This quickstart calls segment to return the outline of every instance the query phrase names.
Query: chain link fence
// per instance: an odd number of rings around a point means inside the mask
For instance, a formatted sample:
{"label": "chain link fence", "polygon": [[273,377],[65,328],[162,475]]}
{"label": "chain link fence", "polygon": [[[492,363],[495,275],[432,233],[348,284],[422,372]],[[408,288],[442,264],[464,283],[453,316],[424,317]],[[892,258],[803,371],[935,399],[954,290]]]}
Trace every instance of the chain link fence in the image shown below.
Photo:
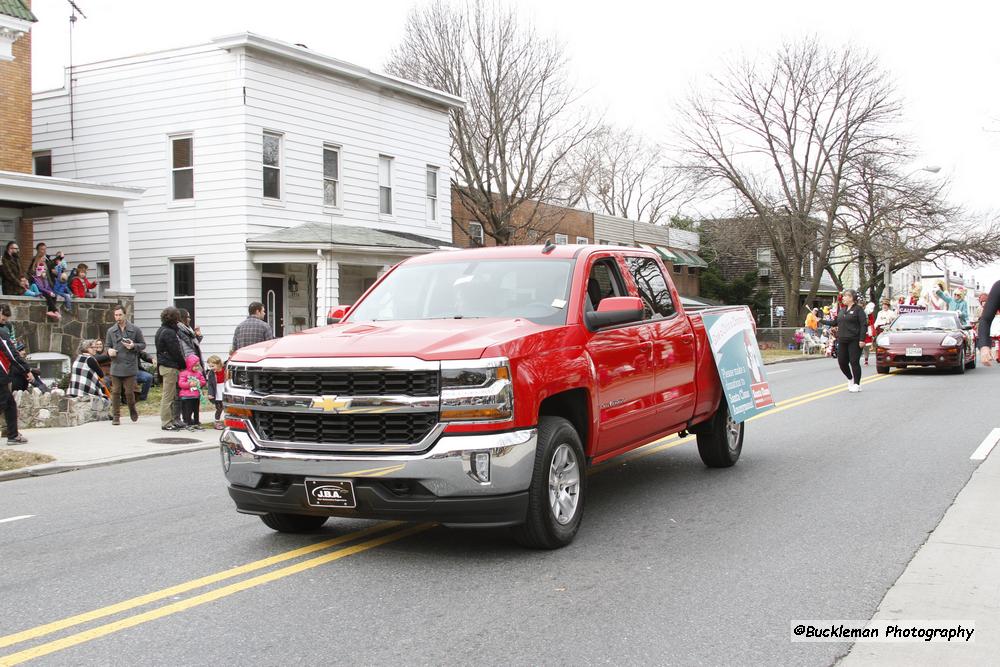
{"label": "chain link fence", "polygon": [[790,354],[804,354],[816,356],[823,356],[825,351],[825,341],[820,340],[820,336],[815,336],[803,328],[789,327],[762,327],[757,329],[757,339],[762,351],[782,352]]}

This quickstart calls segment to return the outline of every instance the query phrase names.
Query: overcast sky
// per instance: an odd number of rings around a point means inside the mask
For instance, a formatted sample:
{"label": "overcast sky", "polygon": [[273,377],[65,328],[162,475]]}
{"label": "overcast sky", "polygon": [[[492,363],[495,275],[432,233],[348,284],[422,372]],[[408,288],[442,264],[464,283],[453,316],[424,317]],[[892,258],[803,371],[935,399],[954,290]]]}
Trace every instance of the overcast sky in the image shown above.
{"label": "overcast sky", "polygon": [[[943,169],[937,176],[953,179],[952,198],[977,209],[1000,209],[1000,88],[997,84],[1000,59],[996,30],[1000,22],[1000,2],[891,2],[842,0],[821,2],[760,0],[756,2],[708,0],[680,3],[627,0],[515,0],[542,29],[554,33],[565,43],[578,86],[588,91],[585,101],[617,124],[632,125],[655,139],[665,138],[673,119],[672,106],[730,55],[770,51],[783,40],[814,34],[833,45],[851,43],[874,52],[894,77],[905,103],[906,128],[923,154],[912,166],[938,165]],[[216,36],[245,31],[256,32],[378,70],[400,37],[411,0],[76,0],[85,15],[72,31],[76,64],[205,42]],[[34,90],[62,87],[69,56],[69,4],[67,0],[33,0],[32,7],[40,22],[33,27]],[[984,283],[1000,279],[1000,265],[975,272]]]}

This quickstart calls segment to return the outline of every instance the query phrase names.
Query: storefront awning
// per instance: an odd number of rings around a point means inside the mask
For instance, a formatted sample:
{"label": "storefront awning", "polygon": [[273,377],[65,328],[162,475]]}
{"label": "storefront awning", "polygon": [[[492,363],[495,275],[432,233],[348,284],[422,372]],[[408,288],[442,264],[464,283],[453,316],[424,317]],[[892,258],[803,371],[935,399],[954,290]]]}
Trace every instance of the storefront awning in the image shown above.
{"label": "storefront awning", "polygon": [[705,268],[709,265],[701,258],[694,252],[686,250],[672,249],[671,252],[679,257],[674,264],[693,267]]}

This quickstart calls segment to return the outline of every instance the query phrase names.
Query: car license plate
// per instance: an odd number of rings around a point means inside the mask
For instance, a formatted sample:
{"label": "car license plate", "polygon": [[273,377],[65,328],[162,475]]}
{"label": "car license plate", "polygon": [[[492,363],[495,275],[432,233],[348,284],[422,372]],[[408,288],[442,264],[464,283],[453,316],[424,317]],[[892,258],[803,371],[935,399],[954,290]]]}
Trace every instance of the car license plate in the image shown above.
{"label": "car license plate", "polygon": [[906,350],[906,357],[918,357],[923,355],[922,348],[918,347],[907,347]]}
{"label": "car license plate", "polygon": [[354,508],[356,504],[352,481],[342,480],[307,478],[305,484],[307,503],[314,507]]}

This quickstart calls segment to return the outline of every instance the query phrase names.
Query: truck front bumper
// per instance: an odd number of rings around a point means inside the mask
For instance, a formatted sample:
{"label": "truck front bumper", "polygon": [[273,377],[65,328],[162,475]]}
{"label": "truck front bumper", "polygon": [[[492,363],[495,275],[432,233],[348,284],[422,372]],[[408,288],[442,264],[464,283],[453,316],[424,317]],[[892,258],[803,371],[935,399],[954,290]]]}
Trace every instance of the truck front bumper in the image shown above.
{"label": "truck front bumper", "polygon": [[[535,461],[537,430],[531,429],[492,434],[442,436],[426,453],[399,455],[350,455],[263,450],[248,432],[227,429],[221,435],[221,457],[223,470],[229,483],[229,492],[240,512],[251,514],[280,513],[414,521],[438,521],[443,523],[484,526],[514,525],[523,522],[527,512],[528,492]],[[313,507],[306,499],[305,478],[331,480],[349,480],[353,483],[356,508]],[[476,476],[474,457],[483,452],[489,453],[488,482]]]}

